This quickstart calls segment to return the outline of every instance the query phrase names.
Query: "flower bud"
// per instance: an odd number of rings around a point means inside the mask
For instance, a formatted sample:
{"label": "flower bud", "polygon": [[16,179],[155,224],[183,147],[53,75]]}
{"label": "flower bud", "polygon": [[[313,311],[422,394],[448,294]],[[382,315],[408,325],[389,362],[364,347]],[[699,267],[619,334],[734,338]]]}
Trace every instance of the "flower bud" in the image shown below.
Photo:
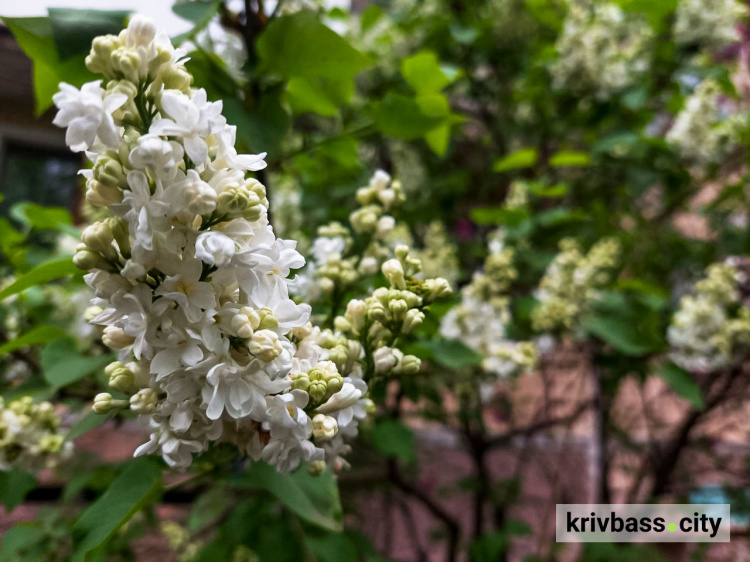
{"label": "flower bud", "polygon": [[107,326],[104,330],[102,338],[102,342],[108,347],[114,350],[119,350],[133,344],[135,340],[135,338],[125,333],[124,329],[114,326]]}
{"label": "flower bud", "polygon": [[217,209],[220,215],[225,215],[231,218],[242,217],[251,222],[259,218],[261,211],[260,207],[261,201],[256,193],[247,189],[245,186],[234,185],[226,188],[218,195],[217,202]]}
{"label": "flower bud", "polygon": [[426,297],[429,302],[436,300],[436,299],[446,297],[452,293],[452,289],[449,282],[443,278],[436,278],[432,279],[425,280],[425,287],[427,292]]}
{"label": "flower bud", "polygon": [[128,258],[130,257],[130,239],[128,223],[122,217],[109,217],[104,221],[112,233],[114,239],[123,257]]}
{"label": "flower bud", "polygon": [[412,375],[418,373],[421,367],[421,360],[417,357],[413,355],[405,355],[401,361],[399,372],[406,375]]}
{"label": "flower bud", "polygon": [[398,359],[392,347],[381,347],[374,352],[373,357],[375,369],[376,373],[387,373],[396,367],[398,363]]}
{"label": "flower bud", "polygon": [[388,302],[388,308],[393,318],[397,320],[403,317],[409,309],[409,307],[405,300],[401,299],[395,299]]}
{"label": "flower bud", "polygon": [[86,322],[90,322],[92,320],[102,312],[103,312],[103,308],[99,306],[93,306],[93,305],[86,308],[84,312],[83,317]]}
{"label": "flower bud", "polygon": [[406,314],[402,324],[402,333],[409,333],[413,329],[422,323],[425,317],[424,313],[416,309],[410,309]]}
{"label": "flower bud", "polygon": [[117,361],[109,364],[105,369],[105,373],[109,378],[109,386],[123,392],[128,392],[134,387],[134,373],[129,370],[123,363]]}
{"label": "flower bud", "polygon": [[338,427],[337,420],[333,417],[322,414],[316,414],[312,420],[313,434],[316,439],[323,440],[331,439],[333,437],[338,433]]}
{"label": "flower bud", "polygon": [[96,222],[87,227],[81,234],[81,241],[92,251],[101,254],[111,261],[117,260],[118,256],[117,252],[112,245],[114,239],[113,234],[106,222]]}
{"label": "flower bud", "polygon": [[312,380],[307,391],[313,403],[320,403],[324,398],[326,394],[327,390],[327,385],[325,381],[321,380]]}
{"label": "flower bud", "polygon": [[102,74],[110,78],[113,77],[111,62],[111,55],[120,45],[119,39],[113,35],[97,36],[92,43],[92,48],[85,60],[86,67],[93,73],[98,74]]}
{"label": "flower bud", "polygon": [[249,352],[255,356],[266,362],[270,362],[280,355],[283,350],[280,344],[278,335],[274,332],[270,330],[259,330],[254,332],[247,344]]}
{"label": "flower bud", "polygon": [[90,271],[93,269],[100,269],[110,271],[111,265],[103,256],[88,249],[85,245],[80,244],[73,258],[73,262],[76,267],[85,271]]}
{"label": "flower bud", "polygon": [[307,464],[307,473],[314,477],[319,477],[325,471],[326,467],[326,462],[321,460],[322,461],[309,461]]}
{"label": "flower bud", "polygon": [[350,222],[356,233],[371,233],[375,231],[380,214],[380,208],[373,205],[368,205],[353,212],[350,216]]}
{"label": "flower bud", "polygon": [[372,256],[371,256],[367,256],[361,259],[358,269],[362,275],[373,275],[377,273],[379,269],[378,259]]}
{"label": "flower bud", "polygon": [[107,187],[116,187],[123,188],[127,186],[127,174],[123,168],[115,151],[108,151],[97,159],[92,171],[92,177]]}
{"label": "flower bud", "polygon": [[157,392],[150,388],[144,388],[139,391],[130,398],[130,404],[131,410],[139,414],[150,414],[154,412],[158,401]]}
{"label": "flower bud", "polygon": [[117,187],[111,186],[106,186],[94,178],[90,178],[87,182],[86,200],[93,206],[106,207],[122,202],[123,198],[123,191]]}
{"label": "flower bud", "polygon": [[95,413],[101,414],[105,414],[109,412],[113,407],[112,402],[113,402],[112,395],[108,393],[100,393],[95,396],[92,408]]}
{"label": "flower bud", "polygon": [[156,60],[149,62],[149,73],[156,76],[155,77],[151,87],[151,91],[161,91],[161,87],[168,90],[177,90],[187,94],[194,78],[184,68],[168,64],[171,57],[167,51],[161,51],[165,56],[166,60],[158,55]]}
{"label": "flower bud", "polygon": [[145,78],[145,72],[141,72],[142,62],[141,57],[137,50],[126,47],[119,47],[112,53],[111,58],[112,68],[115,74],[124,78],[132,82],[137,83],[143,78]]}
{"label": "flower bud", "polygon": [[381,271],[388,280],[391,286],[400,289],[405,289],[406,286],[403,267],[401,263],[398,259],[389,259],[381,267]]}

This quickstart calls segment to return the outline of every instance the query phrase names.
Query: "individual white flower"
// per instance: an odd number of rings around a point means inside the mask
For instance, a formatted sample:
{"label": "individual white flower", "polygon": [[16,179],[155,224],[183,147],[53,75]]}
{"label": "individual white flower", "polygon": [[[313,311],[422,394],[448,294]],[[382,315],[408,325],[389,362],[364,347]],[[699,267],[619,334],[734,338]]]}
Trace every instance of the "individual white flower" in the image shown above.
{"label": "individual white flower", "polygon": [[118,145],[119,137],[112,113],[124,104],[127,100],[127,95],[115,93],[105,97],[105,92],[101,87],[101,80],[85,83],[80,90],[64,82],[60,84],[60,91],[53,96],[53,101],[59,110],[52,123],[61,127],[67,127],[66,136],[66,144],[75,152],[81,152],[94,145],[97,136],[106,145],[112,147]]}
{"label": "individual white flower", "polygon": [[180,137],[186,152],[193,162],[197,164],[204,164],[208,158],[208,149],[205,139],[211,134],[220,130],[227,123],[221,114],[222,102],[208,102],[206,91],[201,88],[193,93],[192,99],[183,93],[175,90],[166,90],[161,93],[160,102],[162,108],[169,118],[164,118],[152,124],[149,132],[156,135]]}
{"label": "individual white flower", "polygon": [[316,414],[312,420],[312,430],[315,438],[321,440],[325,440],[333,438],[338,432],[338,424],[335,418],[321,414]]}
{"label": "individual white flower", "polygon": [[196,240],[195,247],[196,257],[206,263],[213,266],[220,267],[224,267],[230,263],[235,253],[235,241],[222,232],[214,231],[208,231],[200,234]]}
{"label": "individual white flower", "polygon": [[141,169],[150,168],[159,178],[166,179],[171,179],[176,175],[178,163],[182,161],[184,153],[182,145],[174,141],[168,141],[161,139],[157,134],[147,134],[138,138],[137,144],[130,153],[129,158],[130,162],[133,167]]}

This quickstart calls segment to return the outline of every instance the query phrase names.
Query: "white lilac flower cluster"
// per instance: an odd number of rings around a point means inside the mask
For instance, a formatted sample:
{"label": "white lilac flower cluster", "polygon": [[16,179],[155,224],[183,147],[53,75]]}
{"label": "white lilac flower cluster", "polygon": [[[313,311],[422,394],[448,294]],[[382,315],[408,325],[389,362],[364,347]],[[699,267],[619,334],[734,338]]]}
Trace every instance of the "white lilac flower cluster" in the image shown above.
{"label": "white lilac flower cluster", "polygon": [[[86,227],[73,262],[88,272],[86,281],[96,295],[92,303],[101,309],[91,322],[103,326],[103,342],[120,356],[105,370],[115,394],[98,394],[93,407],[98,413],[125,407],[140,415],[150,427],[151,437],[135,454],[160,454],[170,467],[184,469],[213,443],[233,443],[243,455],[275,465],[278,471],[292,471],[303,461],[319,463],[328,460],[320,444],[338,431],[329,415],[352,406],[342,392],[352,393],[332,364],[316,360],[314,343],[299,342],[294,330],[307,330],[310,306],[293,302],[288,295],[289,272],[305,265],[293,242],[277,238],[268,222],[265,187],[247,173],[265,168],[264,155],[241,155],[234,149],[236,130],[222,117],[222,102],[208,102],[205,90],[190,88],[192,77],[184,68],[182,54],[150,21],[136,16],[119,36],[97,37],[86,61],[90,70],[103,74],[108,82],[90,82],[79,90],[64,83],[54,100],[60,110],[54,123],[68,128],[66,138],[73,151],[85,151],[94,168],[86,172],[88,202],[108,209],[112,216]],[[292,376],[312,369],[323,370],[331,381],[324,394],[292,385]]]}
{"label": "white lilac flower cluster", "polygon": [[748,8],[746,4],[737,0],[682,0],[677,4],[673,31],[675,41],[679,44],[698,44],[711,47],[721,47],[739,41],[741,38],[737,27],[743,19],[747,18]]}
{"label": "white lilac flower cluster", "polygon": [[743,117],[739,114],[732,114],[733,107],[731,101],[722,95],[721,89],[718,83],[711,79],[702,81],[686,100],[683,108],[677,116],[672,126],[665,137],[668,144],[684,159],[699,165],[707,165],[719,163],[731,150],[737,141],[738,130],[741,126]]}
{"label": "white lilac flower cluster", "polygon": [[49,402],[34,403],[31,397],[25,397],[6,403],[0,397],[0,471],[7,471],[17,468],[34,471],[54,467],[59,461],[69,457],[72,450],[72,443],[64,440],[64,435],[58,432],[60,420]]}
{"label": "white lilac flower cluster", "polygon": [[560,252],[549,266],[535,295],[540,304],[532,311],[531,319],[533,330],[543,332],[551,332],[575,329],[580,318],[600,295],[600,290],[613,280],[615,270],[619,263],[621,250],[619,240],[612,238],[605,238],[596,243],[586,255],[575,239],[563,239],[559,244]]}
{"label": "white lilac flower cluster", "polygon": [[337,221],[319,228],[311,250],[312,255],[293,292],[308,302],[317,301],[321,296],[344,291],[362,276],[376,274],[381,264],[392,254],[387,243],[389,236],[397,223],[391,214],[405,199],[400,182],[394,181],[385,171],[377,170],[367,185],[357,190],[357,201],[361,206],[349,215],[351,230]]}
{"label": "white lilac flower cluster", "polygon": [[443,277],[453,286],[456,282],[460,273],[457,247],[449,237],[444,225],[441,221],[433,221],[428,226],[423,237],[423,248],[413,251],[414,257],[420,260],[422,267],[422,274],[426,277]]}
{"label": "white lilac flower cluster", "polygon": [[614,3],[571,0],[564,24],[563,30],[555,45],[559,56],[550,67],[554,88],[570,90],[575,93],[592,93],[600,99],[605,99],[635,83],[649,69],[648,48],[654,34],[645,17],[638,14],[627,14]]}
{"label": "white lilac flower cluster", "polygon": [[482,365],[485,372],[501,378],[507,378],[530,372],[536,366],[538,355],[534,345],[530,342],[521,342],[510,340],[506,333],[506,325],[511,321],[511,316],[507,291],[518,276],[514,263],[514,250],[503,246],[503,234],[499,231],[490,236],[489,252],[485,262],[483,271],[475,273],[471,283],[462,288],[461,303],[450,310],[443,318],[441,322],[440,332],[443,337],[460,341],[483,357]]}
{"label": "white lilac flower cluster", "polygon": [[695,284],[693,294],[684,296],[668,330],[668,340],[671,346],[670,358],[678,365],[692,372],[710,372],[727,367],[745,356],[750,345],[750,310],[744,303],[741,287],[747,282],[746,275],[738,266],[738,262],[730,259],[724,263],[714,264],[707,269],[705,278]]}

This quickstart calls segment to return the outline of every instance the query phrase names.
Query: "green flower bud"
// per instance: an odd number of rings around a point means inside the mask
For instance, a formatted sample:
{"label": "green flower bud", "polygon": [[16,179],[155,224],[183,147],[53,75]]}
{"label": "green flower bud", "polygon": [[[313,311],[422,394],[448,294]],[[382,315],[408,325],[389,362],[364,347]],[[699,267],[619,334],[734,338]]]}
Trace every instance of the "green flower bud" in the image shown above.
{"label": "green flower bud", "polygon": [[112,53],[120,46],[120,42],[117,36],[111,35],[97,36],[92,43],[92,48],[85,60],[86,67],[92,72],[96,74],[102,74],[112,79],[113,75],[111,60]]}
{"label": "green flower bud", "polygon": [[107,393],[100,393],[95,396],[92,409],[95,412],[99,414],[106,414],[112,409],[113,405],[112,406],[113,399],[111,394]]}
{"label": "green flower bud", "polygon": [[84,245],[79,245],[79,248],[73,258],[73,263],[80,269],[86,271],[90,271],[93,269],[100,269],[110,271],[111,267],[110,263],[101,255],[90,250]]}
{"label": "green flower bud", "polygon": [[421,360],[417,357],[413,355],[405,355],[401,362],[400,369],[399,369],[402,374],[408,375],[412,375],[418,373],[421,367]]}
{"label": "green flower bud", "polygon": [[326,465],[325,461],[309,461],[307,464],[307,473],[314,477],[318,477],[326,470]]}
{"label": "green flower bud", "polygon": [[134,49],[126,47],[119,47],[112,53],[111,60],[112,68],[115,74],[133,82],[137,83],[146,76],[140,76],[142,60],[138,52]]}
{"label": "green flower bud", "polygon": [[144,388],[139,391],[130,398],[130,406],[131,410],[139,414],[150,414],[154,412],[158,401],[158,397],[156,391],[150,388]]}
{"label": "green flower bud", "polygon": [[106,222],[96,222],[87,227],[82,233],[81,238],[82,242],[87,246],[89,250],[103,255],[108,259],[113,261],[117,259],[118,255],[112,244],[114,237],[111,230]]}
{"label": "green flower bud", "polygon": [[312,380],[307,391],[310,396],[313,403],[319,403],[323,400],[326,395],[327,391],[327,385],[325,381],[321,380]]}
{"label": "green flower bud", "polygon": [[104,221],[112,233],[115,241],[116,242],[121,254],[127,259],[129,259],[131,254],[129,228],[127,223],[122,217],[109,217]]}
{"label": "green flower bud", "polygon": [[86,194],[86,199],[92,206],[107,207],[113,204],[122,202],[123,198],[123,191],[117,187],[107,186],[103,184],[94,178],[89,178],[86,185],[87,189]]}

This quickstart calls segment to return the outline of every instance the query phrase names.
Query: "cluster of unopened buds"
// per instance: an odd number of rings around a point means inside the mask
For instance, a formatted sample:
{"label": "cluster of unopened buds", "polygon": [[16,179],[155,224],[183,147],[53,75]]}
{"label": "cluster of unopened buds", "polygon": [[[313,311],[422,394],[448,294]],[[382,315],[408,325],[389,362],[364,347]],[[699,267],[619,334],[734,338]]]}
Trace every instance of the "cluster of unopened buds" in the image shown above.
{"label": "cluster of unopened buds", "polygon": [[452,291],[449,283],[443,278],[432,278],[424,280],[417,277],[421,270],[421,264],[419,260],[411,256],[408,246],[400,246],[395,249],[396,257],[388,260],[382,264],[381,269],[390,286],[377,288],[365,299],[350,300],[343,315],[336,318],[334,324],[336,329],[345,336],[360,343],[364,351],[366,370],[364,374],[365,381],[374,376],[409,375],[420,371],[421,361],[417,356],[403,354],[397,347],[396,343],[399,337],[410,333],[424,321],[426,307],[436,300],[450,295]]}
{"label": "cluster of unopened buds", "polygon": [[668,340],[671,346],[670,358],[678,365],[692,372],[711,372],[728,367],[746,358],[748,347],[750,343],[750,310],[745,303],[747,291],[747,266],[743,261],[730,258],[723,263],[713,264],[706,270],[706,277],[697,283],[692,294],[684,296],[668,330]]}
{"label": "cluster of unopened buds", "polygon": [[[488,245],[489,252],[485,260],[483,271],[475,272],[471,282],[463,288],[461,302],[444,316],[441,323],[441,333],[445,338],[458,340],[482,356],[482,370],[493,377],[508,378],[533,371],[537,363],[538,353],[533,343],[512,340],[507,337],[506,326],[512,320],[507,293],[518,275],[514,262],[514,249],[504,245],[502,229],[493,233],[490,237]],[[485,389],[491,389],[493,382],[488,382]]]}
{"label": "cluster of unopened buds", "polygon": [[318,237],[313,241],[311,258],[298,284],[297,294],[309,302],[336,291],[343,292],[363,276],[376,274],[380,266],[392,253],[388,245],[388,237],[396,225],[395,218],[390,214],[404,202],[405,198],[400,182],[393,181],[385,171],[379,170],[371,177],[368,186],[359,189],[356,196],[360,207],[349,215],[350,229],[337,222],[333,222],[318,229]]}
{"label": "cluster of unopened buds", "polygon": [[535,295],[540,303],[532,312],[531,320],[534,330],[544,332],[575,330],[582,316],[599,297],[602,289],[613,280],[620,259],[621,247],[619,241],[614,238],[605,238],[594,244],[587,254],[584,254],[579,243],[573,239],[564,239],[559,243],[560,251],[548,268]]}
{"label": "cluster of unopened buds", "polygon": [[600,99],[605,99],[633,84],[647,71],[649,66],[648,47],[655,34],[643,14],[626,13],[616,2],[603,2],[588,0],[570,0],[562,31],[556,45],[559,56],[550,67],[554,87],[581,93],[592,93]]}
{"label": "cluster of unopened buds", "polygon": [[72,442],[65,440],[65,436],[59,432],[60,420],[49,402],[34,403],[31,397],[25,397],[5,403],[0,397],[0,471],[7,471],[17,468],[34,471],[53,467],[60,461],[69,456],[72,451]]}
{"label": "cluster of unopened buds", "polygon": [[265,187],[248,173],[265,168],[264,155],[238,154],[235,145],[236,130],[222,115],[222,103],[208,101],[205,90],[191,88],[192,78],[184,66],[184,53],[172,46],[166,34],[142,17],[134,17],[122,34],[96,38],[86,63],[90,70],[103,74],[108,81],[87,83],[79,90],[64,83],[54,99],[59,111],[54,123],[67,128],[66,140],[74,151],[84,151],[94,167],[87,171],[87,200],[111,215],[85,229],[74,262],[88,273],[85,280],[95,293],[92,323],[103,326],[103,342],[118,353],[118,360],[105,369],[112,391],[96,396],[94,410],[101,413],[128,408],[144,420],[152,433],[149,441],[137,449],[136,455],[159,453],[170,466],[184,469],[213,443],[233,443],[242,455],[274,465],[282,472],[293,470],[303,461],[318,471],[327,464],[341,466],[346,446],[335,438],[356,433],[356,424],[363,416],[367,384],[338,371],[330,350],[319,346],[320,332],[309,325],[310,306],[289,299],[289,271],[303,267],[305,259],[295,250],[296,242],[277,238],[268,222]]}

